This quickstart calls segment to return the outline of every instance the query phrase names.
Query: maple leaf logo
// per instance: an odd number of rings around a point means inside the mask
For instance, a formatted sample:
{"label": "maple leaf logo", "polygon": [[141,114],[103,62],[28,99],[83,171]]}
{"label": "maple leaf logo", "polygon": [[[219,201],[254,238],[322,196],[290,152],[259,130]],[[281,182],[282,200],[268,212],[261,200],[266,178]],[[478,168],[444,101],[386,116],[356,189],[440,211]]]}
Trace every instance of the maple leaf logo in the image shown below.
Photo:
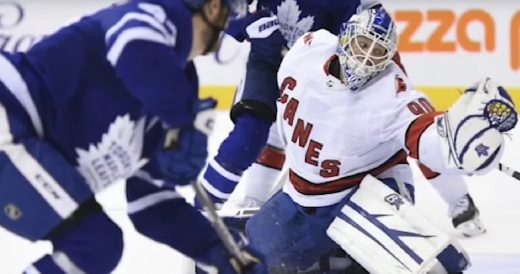
{"label": "maple leaf logo", "polygon": [[282,34],[287,42],[287,46],[290,48],[300,36],[310,31],[314,23],[314,16],[307,16],[299,20],[301,12],[296,0],[284,0],[277,8],[277,15],[280,25]]}
{"label": "maple leaf logo", "polygon": [[100,142],[96,144],[90,144],[88,150],[76,148],[78,168],[79,172],[84,176],[88,184],[94,193],[97,193],[111,185],[118,180],[130,178],[137,171],[146,164],[148,160],[140,156],[142,155],[145,121],[144,117],[136,121],[132,121],[127,113],[126,115],[118,116],[115,120],[109,127],[107,132],[103,134]]}

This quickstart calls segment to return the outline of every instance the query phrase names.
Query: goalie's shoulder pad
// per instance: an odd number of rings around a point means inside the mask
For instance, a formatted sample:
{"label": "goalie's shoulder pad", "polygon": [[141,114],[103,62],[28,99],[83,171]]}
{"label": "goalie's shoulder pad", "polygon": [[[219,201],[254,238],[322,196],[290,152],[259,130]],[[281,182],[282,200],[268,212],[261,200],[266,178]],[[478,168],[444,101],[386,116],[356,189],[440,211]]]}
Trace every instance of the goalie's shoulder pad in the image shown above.
{"label": "goalie's shoulder pad", "polygon": [[337,46],[337,42],[338,40],[337,36],[328,31],[324,29],[308,32],[301,36],[295,43],[291,49],[299,50],[302,49],[307,49],[307,50],[311,49],[313,50],[317,48],[325,46],[329,47],[332,45]]}
{"label": "goalie's shoulder pad", "polygon": [[[309,32],[301,36],[285,55],[277,73],[279,85],[288,75],[294,78],[308,79],[314,77],[318,71],[336,52],[338,37],[325,30],[320,30],[313,32]],[[309,69],[302,70],[301,67]],[[321,71],[325,71],[322,68]]]}
{"label": "goalie's shoulder pad", "polygon": [[320,56],[324,53],[330,54],[328,53],[330,52],[334,53],[337,46],[337,36],[333,34],[326,30],[319,30],[317,31],[309,32],[301,36],[295,43],[287,53],[284,59],[293,59],[298,62],[300,62],[309,59],[302,59],[306,56]]}

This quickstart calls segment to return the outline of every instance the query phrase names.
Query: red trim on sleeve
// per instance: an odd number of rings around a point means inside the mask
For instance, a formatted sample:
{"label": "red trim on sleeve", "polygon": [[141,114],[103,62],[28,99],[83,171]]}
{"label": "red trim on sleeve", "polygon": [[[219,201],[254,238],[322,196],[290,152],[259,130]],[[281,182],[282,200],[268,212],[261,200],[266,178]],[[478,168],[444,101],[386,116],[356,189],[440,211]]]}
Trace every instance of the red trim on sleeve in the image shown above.
{"label": "red trim on sleeve", "polygon": [[421,171],[425,177],[425,178],[429,180],[429,179],[433,179],[440,175],[441,174],[434,171],[433,171],[423,164],[421,163],[419,163],[419,167]]}
{"label": "red trim on sleeve", "polygon": [[393,58],[392,59],[396,65],[398,65],[403,72],[404,72],[406,76],[407,75],[406,68],[405,70],[403,63],[402,65],[401,58],[399,52],[396,52]]}
{"label": "red trim on sleeve", "polygon": [[271,146],[265,146],[264,148],[259,155],[256,161],[257,163],[267,167],[275,169],[280,170],[282,169],[285,161],[285,155],[283,151],[275,148]]}
{"label": "red trim on sleeve", "polygon": [[289,170],[289,180],[297,191],[305,195],[319,195],[335,193],[339,192],[352,187],[360,183],[364,177],[368,174],[375,176],[396,165],[401,164],[408,164],[407,159],[407,155],[404,150],[400,150],[388,160],[379,166],[371,170],[324,183],[313,183],[308,181],[296,174],[293,170]]}
{"label": "red trim on sleeve", "polygon": [[407,130],[405,138],[405,142],[406,146],[409,151],[409,155],[415,159],[419,159],[419,141],[421,136],[428,127],[434,122],[434,118],[443,112],[430,112],[432,113],[427,113],[420,116],[415,120],[411,124]]}

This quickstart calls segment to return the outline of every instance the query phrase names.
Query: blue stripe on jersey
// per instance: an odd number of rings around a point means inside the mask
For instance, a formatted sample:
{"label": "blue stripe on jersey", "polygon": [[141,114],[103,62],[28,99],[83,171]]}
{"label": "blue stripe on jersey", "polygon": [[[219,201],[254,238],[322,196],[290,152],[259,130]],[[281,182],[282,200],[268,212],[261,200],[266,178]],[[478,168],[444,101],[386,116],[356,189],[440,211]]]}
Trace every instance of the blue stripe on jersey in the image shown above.
{"label": "blue stripe on jersey", "polygon": [[166,45],[171,47],[175,47],[177,32],[175,25],[170,21],[166,19],[166,15],[162,7],[151,4],[142,3],[138,5],[139,10],[127,13],[111,27],[106,31],[105,39],[108,49],[107,58],[114,67],[120,56],[127,45],[131,42],[137,40],[153,42]]}

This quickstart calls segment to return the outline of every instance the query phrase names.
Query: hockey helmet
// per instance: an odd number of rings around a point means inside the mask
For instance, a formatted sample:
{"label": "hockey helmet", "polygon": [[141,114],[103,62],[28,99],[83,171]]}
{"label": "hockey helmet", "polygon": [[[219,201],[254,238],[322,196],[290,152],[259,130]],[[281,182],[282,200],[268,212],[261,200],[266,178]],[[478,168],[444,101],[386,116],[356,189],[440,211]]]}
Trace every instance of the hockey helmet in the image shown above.
{"label": "hockey helmet", "polygon": [[339,42],[337,52],[343,71],[345,84],[353,91],[358,90],[379,72],[384,70],[391,62],[397,50],[397,40],[396,27],[394,22],[388,13],[383,8],[363,10],[352,16],[348,22],[342,24],[339,36]]}

